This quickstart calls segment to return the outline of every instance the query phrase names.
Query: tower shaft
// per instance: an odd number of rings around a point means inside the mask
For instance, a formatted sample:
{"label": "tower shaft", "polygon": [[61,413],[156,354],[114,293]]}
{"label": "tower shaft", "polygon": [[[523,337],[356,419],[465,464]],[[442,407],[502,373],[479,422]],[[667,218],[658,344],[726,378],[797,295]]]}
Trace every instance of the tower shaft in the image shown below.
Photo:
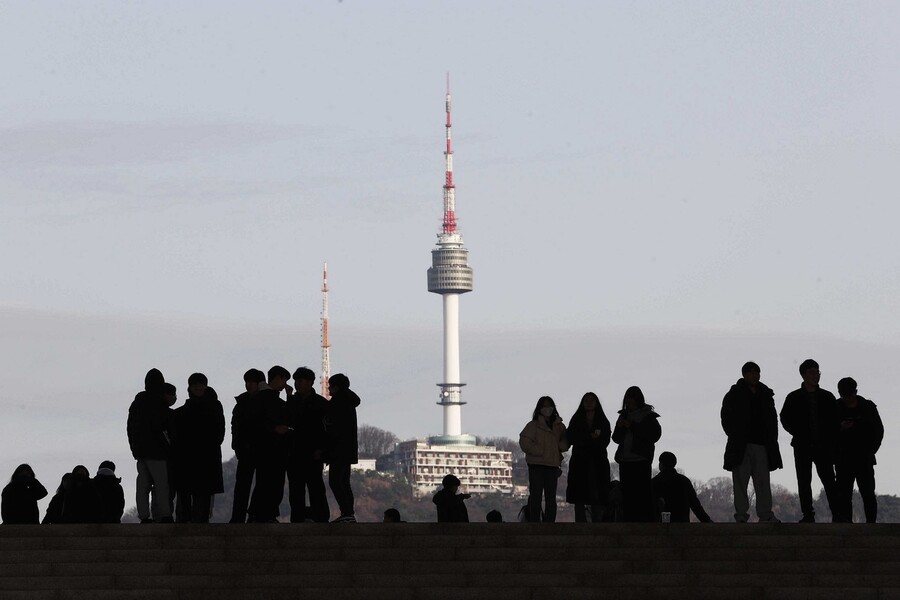
{"label": "tower shaft", "polygon": [[321,395],[326,398],[330,397],[328,391],[328,381],[331,369],[330,362],[330,345],[328,332],[329,322],[328,292],[327,275],[327,261],[323,267],[322,308],[321,331],[321,343],[322,357],[320,383],[321,387]]}

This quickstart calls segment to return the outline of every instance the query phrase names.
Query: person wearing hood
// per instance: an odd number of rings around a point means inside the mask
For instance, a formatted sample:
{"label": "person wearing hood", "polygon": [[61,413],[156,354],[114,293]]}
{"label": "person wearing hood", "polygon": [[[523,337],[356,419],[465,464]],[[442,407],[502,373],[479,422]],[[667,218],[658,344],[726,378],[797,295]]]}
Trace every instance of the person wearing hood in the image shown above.
{"label": "person wearing hood", "polygon": [[115,473],[116,465],[111,461],[107,460],[100,463],[98,470],[92,482],[101,499],[101,511],[100,522],[107,523],[120,523],[124,512],[125,504],[124,492],[121,483],[121,478],[117,477]]}
{"label": "person wearing hood", "polygon": [[836,472],[836,494],[839,507],[839,518],[846,522],[852,522],[852,493],[855,480],[863,503],[866,523],[875,523],[877,518],[877,503],[875,488],[874,466],[876,462],[875,455],[880,447],[884,434],[884,427],[875,403],[857,394],[857,383],[853,378],[845,377],[838,382],[839,399],[837,409],[839,425],[835,468]]}
{"label": "person wearing hood", "polygon": [[355,522],[354,498],[350,481],[351,465],[358,463],[358,451],[357,408],[361,402],[360,398],[350,387],[350,379],[345,375],[339,372],[328,379],[330,399],[325,410],[326,448],[325,460],[329,465],[329,486],[340,509],[340,515],[334,522]]}
{"label": "person wearing hood", "polygon": [[247,519],[247,513],[253,479],[257,468],[257,461],[253,444],[253,424],[258,403],[253,400],[259,390],[259,385],[265,382],[265,373],[252,367],[243,376],[245,391],[234,398],[236,402],[233,410],[231,423],[232,445],[237,463],[236,468],[232,512],[230,523],[245,523]]}
{"label": "person wearing hood", "polygon": [[48,495],[48,491],[37,479],[31,466],[27,464],[21,464],[15,470],[8,485],[2,489],[2,502],[0,502],[0,515],[4,524],[39,524],[39,511],[37,502]]}
{"label": "person wearing hood", "polygon": [[208,379],[203,373],[193,373],[188,380],[188,400],[173,412],[171,433],[173,446],[176,496],[176,518],[178,523],[208,523],[211,515],[214,494],[224,492],[223,481],[221,446],[224,440],[225,424],[223,408],[214,389],[208,386]]}
{"label": "person wearing hood", "polygon": [[145,389],[137,394],[129,409],[127,424],[127,435],[131,452],[137,463],[136,496],[136,505],[138,516],[142,523],[163,522],[173,522],[169,486],[169,477],[167,465],[170,449],[167,431],[170,411],[164,396],[165,381],[162,373],[154,368],[147,372],[145,379]]}
{"label": "person wearing hood", "polygon": [[624,395],[622,408],[612,434],[612,440],[619,445],[614,458],[619,465],[620,477],[620,485],[623,501],[624,522],[649,522],[653,520],[654,514],[651,484],[652,466],[655,450],[655,443],[661,438],[661,428],[658,421],[659,416],[651,405],[646,404],[644,396],[640,388],[635,385],[627,389]]}
{"label": "person wearing hood", "polygon": [[749,518],[748,486],[752,478],[756,501],[755,506],[758,520],[762,522],[779,522],[773,512],[769,472],[782,468],[783,464],[778,442],[778,419],[774,402],[774,392],[760,381],[761,369],[755,362],[746,362],[742,368],[742,375],[723,398],[720,415],[722,427],[727,437],[723,468],[732,472],[735,522],[746,523]]}
{"label": "person wearing hood", "polygon": [[[538,401],[533,411],[532,419],[528,422],[520,433],[519,444],[524,453],[528,467],[529,491],[527,510],[527,518],[529,522],[555,522],[557,510],[557,491],[558,481],[561,474],[562,453],[568,449],[565,426],[551,397],[543,396]],[[543,499],[543,514],[540,508]]]}

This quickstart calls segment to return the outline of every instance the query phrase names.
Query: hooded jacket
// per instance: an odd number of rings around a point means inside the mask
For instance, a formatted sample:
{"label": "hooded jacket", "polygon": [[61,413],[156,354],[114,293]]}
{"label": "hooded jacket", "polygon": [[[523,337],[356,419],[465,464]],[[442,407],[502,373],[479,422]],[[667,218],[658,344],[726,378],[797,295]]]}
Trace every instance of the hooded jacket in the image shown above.
{"label": "hooded jacket", "polygon": [[752,438],[756,438],[758,443],[766,448],[769,472],[784,467],[778,443],[778,419],[774,403],[774,392],[764,384],[758,382],[755,394],[745,380],[741,377],[724,396],[720,415],[722,427],[727,437],[723,466],[725,470],[733,471],[741,465],[747,444],[753,442]]}
{"label": "hooded jacket", "polygon": [[168,458],[169,452],[169,442],[167,438],[168,421],[170,412],[163,395],[164,378],[158,369],[150,369],[145,378],[145,390],[137,394],[129,409],[127,424],[127,436],[133,457],[137,460],[147,459],[164,460]]}
{"label": "hooded jacket", "polygon": [[353,464],[358,463],[358,437],[356,408],[361,404],[361,400],[357,394],[348,388],[340,391],[332,396],[326,406],[324,422],[327,438],[326,461],[330,463]]}

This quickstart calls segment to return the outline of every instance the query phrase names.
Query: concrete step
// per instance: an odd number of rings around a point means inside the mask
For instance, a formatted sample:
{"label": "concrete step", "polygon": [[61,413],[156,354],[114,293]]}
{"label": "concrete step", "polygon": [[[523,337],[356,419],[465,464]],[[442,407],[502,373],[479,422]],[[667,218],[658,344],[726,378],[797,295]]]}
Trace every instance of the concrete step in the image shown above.
{"label": "concrete step", "polygon": [[0,526],[0,600],[139,598],[196,599],[361,598],[432,598],[436,597],[538,600],[545,598],[716,598],[766,600],[776,598],[900,598],[900,525],[884,524],[597,524],[479,524],[108,525]]}

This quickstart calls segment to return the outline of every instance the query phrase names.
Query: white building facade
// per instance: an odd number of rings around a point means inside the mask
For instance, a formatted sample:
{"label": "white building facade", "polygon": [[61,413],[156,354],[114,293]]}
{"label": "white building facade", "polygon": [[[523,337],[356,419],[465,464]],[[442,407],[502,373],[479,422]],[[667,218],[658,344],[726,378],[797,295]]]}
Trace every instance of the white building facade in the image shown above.
{"label": "white building facade", "polygon": [[439,488],[445,475],[452,474],[461,480],[461,492],[481,494],[490,493],[511,494],[513,490],[512,477],[512,452],[498,450],[493,446],[480,446],[472,444],[432,444],[425,440],[410,440],[398,444],[393,455],[397,472],[409,478],[417,495],[425,495],[433,493]]}

